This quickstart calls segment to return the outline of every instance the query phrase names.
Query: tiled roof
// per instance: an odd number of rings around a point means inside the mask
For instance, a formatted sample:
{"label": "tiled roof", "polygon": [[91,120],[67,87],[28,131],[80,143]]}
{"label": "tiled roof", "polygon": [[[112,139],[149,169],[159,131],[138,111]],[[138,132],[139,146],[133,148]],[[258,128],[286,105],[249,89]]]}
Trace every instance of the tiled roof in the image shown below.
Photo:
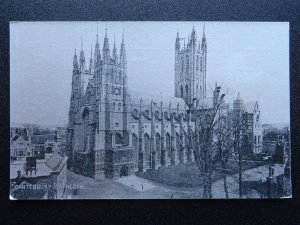
{"label": "tiled roof", "polygon": [[33,135],[31,139],[32,141],[32,143],[37,144],[45,144],[45,139],[43,135]]}
{"label": "tiled roof", "polygon": [[19,137],[18,135],[15,135],[12,139],[13,142],[17,140]]}

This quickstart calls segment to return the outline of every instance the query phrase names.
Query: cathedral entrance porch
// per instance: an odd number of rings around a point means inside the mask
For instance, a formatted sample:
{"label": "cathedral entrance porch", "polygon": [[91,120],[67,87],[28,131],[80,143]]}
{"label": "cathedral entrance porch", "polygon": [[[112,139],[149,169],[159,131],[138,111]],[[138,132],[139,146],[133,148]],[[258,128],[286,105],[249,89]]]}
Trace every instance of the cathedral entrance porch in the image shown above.
{"label": "cathedral entrance porch", "polygon": [[128,176],[128,170],[129,172],[128,166],[125,165],[121,167],[120,172],[120,178],[123,176]]}

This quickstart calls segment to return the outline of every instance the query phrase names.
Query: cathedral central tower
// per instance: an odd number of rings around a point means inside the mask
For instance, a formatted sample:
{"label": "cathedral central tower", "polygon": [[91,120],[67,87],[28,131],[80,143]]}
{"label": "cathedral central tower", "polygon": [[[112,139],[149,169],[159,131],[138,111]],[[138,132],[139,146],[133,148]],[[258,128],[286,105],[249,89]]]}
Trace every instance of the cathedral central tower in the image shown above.
{"label": "cathedral central tower", "polygon": [[179,37],[178,31],[175,43],[175,93],[175,97],[179,97],[184,99],[187,104],[191,104],[194,98],[206,98],[206,69],[207,51],[207,47],[205,33],[205,27],[203,27],[203,35],[201,43],[197,41],[197,35],[195,30],[193,26],[191,34],[192,35],[188,37],[187,46],[184,38],[184,43],[182,47],[180,41],[183,39]]}

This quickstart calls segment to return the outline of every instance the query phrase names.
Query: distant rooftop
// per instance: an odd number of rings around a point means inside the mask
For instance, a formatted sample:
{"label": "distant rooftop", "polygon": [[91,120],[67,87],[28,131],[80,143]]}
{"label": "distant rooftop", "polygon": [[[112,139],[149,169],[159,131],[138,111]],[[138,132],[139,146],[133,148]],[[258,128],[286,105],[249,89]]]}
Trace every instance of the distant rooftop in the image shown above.
{"label": "distant rooftop", "polygon": [[52,156],[46,156],[46,159],[38,160],[36,161],[36,165],[37,169],[36,170],[36,175],[34,171],[33,171],[31,175],[30,171],[29,171],[27,176],[26,175],[26,159],[25,157],[20,160],[15,161],[10,164],[10,179],[15,179],[17,176],[17,172],[19,171],[21,172],[21,176],[27,177],[37,177],[49,176],[52,172],[56,172],[61,170],[67,161],[68,157],[63,157],[56,153],[53,154],[49,154]]}

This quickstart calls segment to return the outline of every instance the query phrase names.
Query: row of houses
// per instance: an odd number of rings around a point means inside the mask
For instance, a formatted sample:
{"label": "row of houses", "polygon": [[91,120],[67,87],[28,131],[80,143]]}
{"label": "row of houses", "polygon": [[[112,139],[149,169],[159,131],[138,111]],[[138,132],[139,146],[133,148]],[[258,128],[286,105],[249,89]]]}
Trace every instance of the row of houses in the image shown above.
{"label": "row of houses", "polygon": [[44,158],[45,153],[56,153],[63,154],[66,145],[65,128],[61,127],[58,127],[52,130],[42,130],[34,131],[30,128],[20,127],[11,127],[10,134],[10,151],[11,161],[19,160],[27,156],[37,156],[37,158]]}

